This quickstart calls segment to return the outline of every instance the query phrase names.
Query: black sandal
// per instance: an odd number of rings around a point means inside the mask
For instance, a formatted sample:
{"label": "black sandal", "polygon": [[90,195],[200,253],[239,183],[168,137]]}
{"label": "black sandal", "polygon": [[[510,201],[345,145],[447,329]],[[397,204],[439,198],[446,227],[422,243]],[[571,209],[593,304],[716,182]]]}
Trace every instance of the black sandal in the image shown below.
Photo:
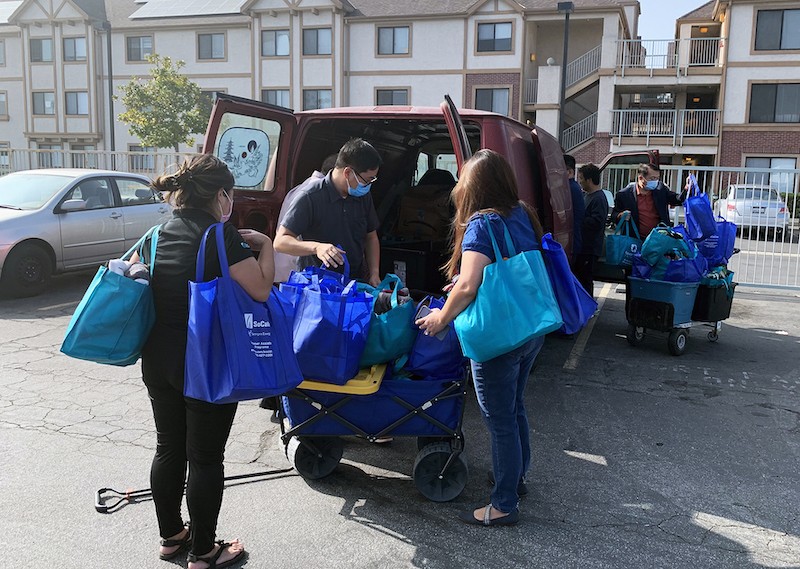
{"label": "black sandal", "polygon": [[221,569],[236,564],[244,558],[246,551],[243,549],[233,558],[219,564],[216,563],[225,550],[233,544],[222,541],[218,541],[217,543],[220,547],[214,555],[209,557],[201,557],[191,553],[188,554],[188,562],[192,563],[201,562],[205,562],[209,564],[207,569]]}
{"label": "black sandal", "polygon": [[166,561],[172,559],[187,551],[191,541],[191,528],[189,522],[184,527],[186,528],[187,532],[185,537],[181,539],[168,539],[162,538],[160,541],[160,546],[165,547],[179,547],[174,551],[167,554],[159,552],[159,559]]}

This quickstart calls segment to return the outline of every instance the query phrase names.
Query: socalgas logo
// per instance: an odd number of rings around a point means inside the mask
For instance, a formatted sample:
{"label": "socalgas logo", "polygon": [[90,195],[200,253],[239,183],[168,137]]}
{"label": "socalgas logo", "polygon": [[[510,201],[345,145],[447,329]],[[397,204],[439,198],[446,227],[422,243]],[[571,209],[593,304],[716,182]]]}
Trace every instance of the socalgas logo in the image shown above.
{"label": "socalgas logo", "polygon": [[247,329],[251,330],[254,328],[267,328],[271,327],[270,321],[262,320],[254,320],[254,317],[252,313],[245,313],[244,316],[245,325]]}

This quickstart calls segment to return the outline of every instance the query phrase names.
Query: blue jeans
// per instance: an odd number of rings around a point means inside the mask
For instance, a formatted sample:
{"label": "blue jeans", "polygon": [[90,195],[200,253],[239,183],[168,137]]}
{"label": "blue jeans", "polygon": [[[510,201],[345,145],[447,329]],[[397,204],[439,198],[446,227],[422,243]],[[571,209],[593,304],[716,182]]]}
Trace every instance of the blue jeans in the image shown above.
{"label": "blue jeans", "polygon": [[508,513],[517,509],[519,500],[517,487],[530,465],[531,458],[528,420],[524,405],[525,387],[534,362],[544,342],[544,337],[539,337],[510,352],[483,363],[471,361],[471,365],[477,400],[491,437],[492,460],[495,484],[491,497],[491,504],[495,509]]}

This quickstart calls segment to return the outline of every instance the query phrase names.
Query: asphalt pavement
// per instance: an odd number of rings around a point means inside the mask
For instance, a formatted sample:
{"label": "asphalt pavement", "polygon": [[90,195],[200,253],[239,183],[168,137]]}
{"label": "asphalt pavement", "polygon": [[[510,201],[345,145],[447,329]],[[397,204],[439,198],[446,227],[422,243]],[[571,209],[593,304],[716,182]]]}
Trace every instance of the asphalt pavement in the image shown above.
{"label": "asphalt pavement", "polygon": [[[527,391],[535,458],[527,482],[531,492],[521,503],[521,523],[511,528],[484,528],[464,525],[456,519],[457,512],[488,502],[489,442],[471,392],[467,400],[465,431],[470,478],[462,495],[448,504],[428,502],[416,489],[410,476],[417,450],[414,439],[398,439],[386,446],[348,437],[341,464],[328,478],[308,482],[291,470],[228,484],[219,524],[220,538],[241,537],[249,551],[246,568],[578,568],[800,568],[800,292],[738,288],[731,317],[725,321],[717,343],[708,342],[705,327],[693,327],[685,355],[670,356],[665,334],[651,333],[637,348],[627,345],[621,286],[597,285],[602,311],[576,338],[548,337]],[[92,273],[56,277],[52,291],[35,299],[0,300],[0,533],[5,541],[0,566],[9,569],[53,567],[83,569],[185,567],[185,558],[174,564],[157,560],[158,533],[151,500],[142,499],[102,515],[94,510],[94,493],[103,486],[123,490],[146,488],[156,435],[138,366],[119,368],[72,360],[58,351],[68,321]],[[250,401],[240,406],[226,454],[226,475],[285,470],[289,466],[268,413]]]}

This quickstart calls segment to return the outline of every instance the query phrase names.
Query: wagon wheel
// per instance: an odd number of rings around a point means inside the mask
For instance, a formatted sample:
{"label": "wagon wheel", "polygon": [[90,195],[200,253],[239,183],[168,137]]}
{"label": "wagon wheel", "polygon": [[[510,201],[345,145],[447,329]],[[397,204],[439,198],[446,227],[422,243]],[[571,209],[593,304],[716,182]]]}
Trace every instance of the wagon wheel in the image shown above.
{"label": "wagon wheel", "polygon": [[[436,442],[428,445],[417,454],[413,469],[413,479],[418,490],[427,498],[436,502],[445,502],[453,499],[460,495],[466,485],[468,477],[468,467],[463,453],[453,453],[448,442]],[[454,460],[445,468],[452,455]]]}
{"label": "wagon wheel", "polygon": [[628,343],[632,346],[637,346],[643,342],[645,335],[645,327],[637,326],[633,324],[629,324],[627,331],[626,336]]}
{"label": "wagon wheel", "polygon": [[318,479],[330,475],[341,460],[343,452],[343,441],[337,437],[292,437],[288,443],[286,449],[287,457],[298,473],[306,479]]}
{"label": "wagon wheel", "polygon": [[671,354],[677,356],[682,355],[685,350],[688,338],[688,334],[686,330],[682,329],[674,329],[670,331],[668,339],[668,347]]}
{"label": "wagon wheel", "polygon": [[416,439],[418,452],[422,450],[427,446],[431,444],[438,443],[446,443],[450,446],[452,439],[451,437],[441,436],[442,437],[434,436],[421,436]]}
{"label": "wagon wheel", "polygon": [[718,332],[715,330],[713,330],[707,333],[707,339],[711,342],[717,342],[719,338]]}

